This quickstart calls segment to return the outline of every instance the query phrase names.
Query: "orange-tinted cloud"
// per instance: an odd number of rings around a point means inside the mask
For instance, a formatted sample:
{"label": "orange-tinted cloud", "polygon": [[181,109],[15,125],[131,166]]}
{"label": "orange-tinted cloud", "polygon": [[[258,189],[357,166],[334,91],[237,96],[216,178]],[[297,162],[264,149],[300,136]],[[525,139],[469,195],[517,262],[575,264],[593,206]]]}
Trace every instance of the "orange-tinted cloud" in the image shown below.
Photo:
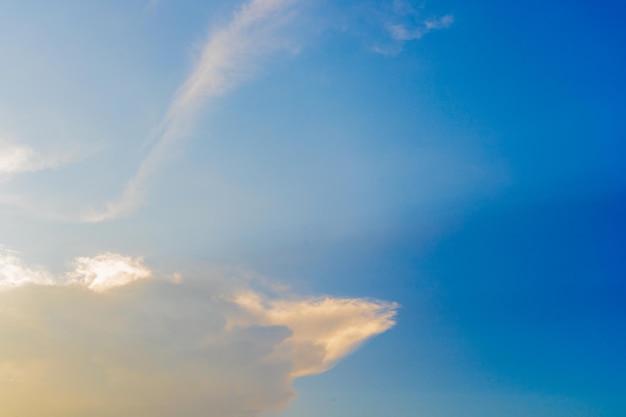
{"label": "orange-tinted cloud", "polygon": [[[325,371],[367,339],[392,327],[397,306],[392,303],[363,299],[275,297],[251,290],[244,280],[233,282],[217,277],[194,277],[182,280],[144,279],[152,273],[140,259],[111,254],[79,259],[76,270],[61,277],[64,279],[80,272],[92,278],[81,284],[55,277],[43,270],[23,265],[15,253],[10,261],[26,273],[36,271],[48,280],[44,282],[22,280],[22,285],[4,286],[0,293],[0,400],[2,415],[67,417],[108,416],[156,417],[185,416],[233,417],[258,415],[262,411],[280,407],[294,396],[292,384],[294,378]],[[92,288],[98,277],[116,285]]]}

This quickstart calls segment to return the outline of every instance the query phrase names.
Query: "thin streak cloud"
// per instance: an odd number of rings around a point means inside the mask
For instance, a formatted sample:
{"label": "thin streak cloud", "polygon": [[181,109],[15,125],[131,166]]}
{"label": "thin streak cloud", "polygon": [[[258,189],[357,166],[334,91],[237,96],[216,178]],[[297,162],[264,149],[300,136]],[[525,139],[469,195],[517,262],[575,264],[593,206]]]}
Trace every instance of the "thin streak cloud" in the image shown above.
{"label": "thin streak cloud", "polygon": [[277,51],[293,49],[288,42],[278,34],[293,18],[298,0],[251,0],[237,11],[228,25],[212,33],[204,45],[198,62],[188,79],[180,87],[159,126],[155,137],[149,144],[149,150],[134,176],[127,184],[120,198],[107,203],[103,210],[92,210],[83,214],[80,219],[87,222],[99,222],[126,216],[135,211],[141,204],[145,196],[145,186],[152,174],[176,151],[181,141],[190,134],[199,111],[206,102],[222,95],[255,76],[263,62]]}
{"label": "thin streak cloud", "polygon": [[[0,204],[17,208],[33,215],[55,221],[96,223],[129,216],[143,204],[147,196],[150,180],[163,165],[182,152],[184,140],[192,133],[201,110],[207,103],[217,99],[246,82],[256,77],[267,62],[279,52],[294,52],[300,48],[295,36],[300,33],[294,23],[308,2],[304,0],[249,0],[235,11],[230,21],[210,33],[200,49],[196,63],[186,80],[181,84],[144,147],[145,153],[134,174],[126,183],[118,197],[100,204],[86,206],[80,203],[73,203],[69,208],[65,202],[53,203],[22,195],[20,191],[7,191],[0,194]],[[422,20],[408,2],[396,1],[391,14],[383,26],[396,45],[390,47],[382,45],[372,46],[374,52],[395,55],[403,42],[418,38],[431,31],[448,27],[453,23],[452,15]],[[72,159],[73,155],[63,153],[45,154],[25,145],[0,142],[0,181],[16,174],[57,168]],[[148,2],[149,8],[158,2]]]}

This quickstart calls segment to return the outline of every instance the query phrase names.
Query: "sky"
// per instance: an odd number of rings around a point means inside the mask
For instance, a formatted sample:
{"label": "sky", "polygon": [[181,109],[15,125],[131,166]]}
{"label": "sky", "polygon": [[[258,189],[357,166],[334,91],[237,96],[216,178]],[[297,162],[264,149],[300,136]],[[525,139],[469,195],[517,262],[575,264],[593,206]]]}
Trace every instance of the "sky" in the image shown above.
{"label": "sky", "polygon": [[0,408],[0,416],[119,417],[293,417],[626,416],[626,127],[626,55],[625,4],[618,0],[598,2],[411,0],[123,0],[94,2],[0,0]]}

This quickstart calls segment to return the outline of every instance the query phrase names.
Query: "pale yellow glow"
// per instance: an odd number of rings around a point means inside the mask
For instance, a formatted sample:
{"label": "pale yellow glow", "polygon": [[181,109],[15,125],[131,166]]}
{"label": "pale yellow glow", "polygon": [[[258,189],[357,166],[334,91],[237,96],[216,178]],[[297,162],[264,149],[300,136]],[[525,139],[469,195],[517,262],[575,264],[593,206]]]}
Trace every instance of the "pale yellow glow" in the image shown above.
{"label": "pale yellow glow", "polygon": [[4,251],[0,257],[0,368],[0,416],[41,417],[84,417],[88,415],[103,417],[197,417],[257,417],[264,411],[282,407],[295,395],[292,388],[294,378],[324,372],[366,340],[393,327],[397,304],[373,300],[324,297],[320,298],[270,297],[250,289],[246,278],[222,277],[209,274],[202,278],[182,280],[182,273],[149,279],[153,272],[140,259],[111,253],[76,259],[74,269],[65,275],[54,276],[42,269],[25,266],[15,253]]}
{"label": "pale yellow glow", "polygon": [[260,294],[249,291],[235,296],[234,302],[249,314],[230,318],[230,326],[255,324],[287,326],[293,333],[279,349],[290,349],[293,356],[293,368],[290,375],[297,377],[323,372],[357,347],[364,341],[391,328],[395,323],[394,318],[398,304],[362,299],[348,299],[326,297],[300,300],[264,300]]}

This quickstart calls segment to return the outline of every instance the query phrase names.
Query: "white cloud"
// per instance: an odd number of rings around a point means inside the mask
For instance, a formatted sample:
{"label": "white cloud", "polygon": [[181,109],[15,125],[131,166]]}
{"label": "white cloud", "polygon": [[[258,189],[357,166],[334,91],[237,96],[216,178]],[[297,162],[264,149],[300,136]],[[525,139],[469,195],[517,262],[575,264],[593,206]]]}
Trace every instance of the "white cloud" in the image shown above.
{"label": "white cloud", "polygon": [[68,147],[67,145],[49,144],[45,145],[41,144],[36,145],[28,143],[11,131],[1,130],[0,135],[0,182],[3,187],[0,193],[0,205],[14,207],[39,217],[63,221],[75,221],[76,217],[52,208],[49,201],[39,201],[24,196],[19,186],[11,192],[7,182],[21,175],[43,171],[55,170],[86,156],[95,151],[88,146],[72,144]]}
{"label": "white cloud", "polygon": [[38,270],[46,279],[32,279],[34,269],[24,266],[14,254],[9,254],[9,266],[19,265],[12,277],[24,273],[32,285],[13,286],[0,291],[0,344],[0,397],[3,413],[23,416],[81,417],[85,415],[152,417],[189,416],[228,417],[257,416],[264,411],[281,407],[295,395],[292,386],[294,378],[325,371],[364,341],[393,327],[397,305],[383,301],[326,297],[318,298],[299,298],[291,296],[268,296],[252,290],[245,279],[237,280],[206,276],[175,283],[168,278],[139,281],[130,286],[131,279],[112,281],[119,285],[116,290],[105,295],[91,287],[98,277],[145,275],[145,266],[139,259],[107,254],[92,258],[79,258],[75,273],[87,276],[83,285],[67,285],[71,281],[63,277],[50,286],[51,275]]}
{"label": "white cloud", "polygon": [[392,41],[379,41],[374,43],[371,48],[372,51],[378,53],[386,55],[395,55],[401,52],[403,44],[408,41],[419,40],[427,34],[435,30],[439,30],[449,28],[454,22],[454,16],[450,14],[425,18],[423,18],[420,8],[415,6],[410,2],[406,0],[394,0],[388,8],[383,8],[380,13],[382,24]]}
{"label": "white cloud", "polygon": [[427,30],[432,30],[449,28],[454,22],[454,17],[448,14],[441,17],[428,19],[424,21],[424,25]]}
{"label": "white cloud", "polygon": [[69,281],[73,283],[78,283],[86,286],[90,289],[97,292],[102,292],[112,288],[125,285],[138,280],[147,278],[151,276],[151,270],[145,266],[142,258],[134,258],[112,253],[106,253],[93,257],[80,257],[75,260],[76,269],[69,274]]}
{"label": "white cloud", "polygon": [[393,39],[400,41],[404,41],[420,39],[432,30],[444,29],[450,27],[454,21],[453,15],[446,15],[441,17],[426,19],[418,25],[413,27],[403,24],[392,24],[387,27]]}
{"label": "white cloud", "polygon": [[69,153],[51,152],[46,153],[36,150],[30,146],[18,143],[0,137],[0,177],[5,176],[57,168],[73,159],[74,155]]}
{"label": "white cloud", "polygon": [[142,258],[135,258],[109,252],[92,257],[80,257],[75,259],[73,270],[65,274],[56,276],[41,267],[30,267],[25,265],[16,252],[4,249],[0,251],[0,290],[30,285],[63,286],[81,286],[96,292],[103,292],[116,287],[123,286],[138,280],[149,278],[153,272],[145,265]]}
{"label": "white cloud", "polygon": [[39,267],[30,267],[24,264],[18,256],[17,252],[11,251],[0,247],[0,289],[17,287],[28,284],[47,285],[53,285],[56,283],[54,276],[44,269]]}
{"label": "white cloud", "polygon": [[[64,210],[58,207],[24,198],[19,194],[0,194],[0,204],[13,206],[48,219],[67,221],[100,222],[128,216],[137,210],[145,200],[148,183],[156,171],[167,161],[181,152],[183,140],[188,137],[194,127],[196,118],[204,104],[221,96],[257,75],[265,63],[279,51],[296,51],[297,47],[293,40],[294,18],[308,2],[304,0],[249,0],[236,10],[229,22],[212,32],[200,49],[198,60],[191,73],[178,89],[146,147],[146,154],[135,173],[126,184],[120,196],[103,204],[76,212],[72,209]],[[378,43],[371,46],[374,52],[389,55],[398,54],[404,42],[420,38],[431,31],[449,27],[454,21],[452,14],[423,20],[410,2],[403,0],[394,0],[383,19],[385,29],[390,36],[392,44]],[[0,180],[15,174],[56,168],[74,157],[67,153],[41,152],[18,142],[3,141],[0,135]],[[148,1],[148,9],[158,2]]]}
{"label": "white cloud", "polygon": [[293,6],[302,1],[296,0],[250,0],[237,11],[228,25],[212,33],[202,48],[198,62],[191,74],[178,90],[158,128],[147,155],[139,167],[135,175],[128,183],[119,199],[108,202],[104,209],[87,212],[82,215],[82,220],[88,222],[99,222],[129,215],[139,207],[144,198],[144,188],[151,175],[174,153],[179,142],[187,137],[193,127],[195,118],[199,110],[207,101],[220,96],[256,75],[262,62],[276,52],[282,50],[293,50],[294,46],[278,34],[290,21],[295,11]]}

